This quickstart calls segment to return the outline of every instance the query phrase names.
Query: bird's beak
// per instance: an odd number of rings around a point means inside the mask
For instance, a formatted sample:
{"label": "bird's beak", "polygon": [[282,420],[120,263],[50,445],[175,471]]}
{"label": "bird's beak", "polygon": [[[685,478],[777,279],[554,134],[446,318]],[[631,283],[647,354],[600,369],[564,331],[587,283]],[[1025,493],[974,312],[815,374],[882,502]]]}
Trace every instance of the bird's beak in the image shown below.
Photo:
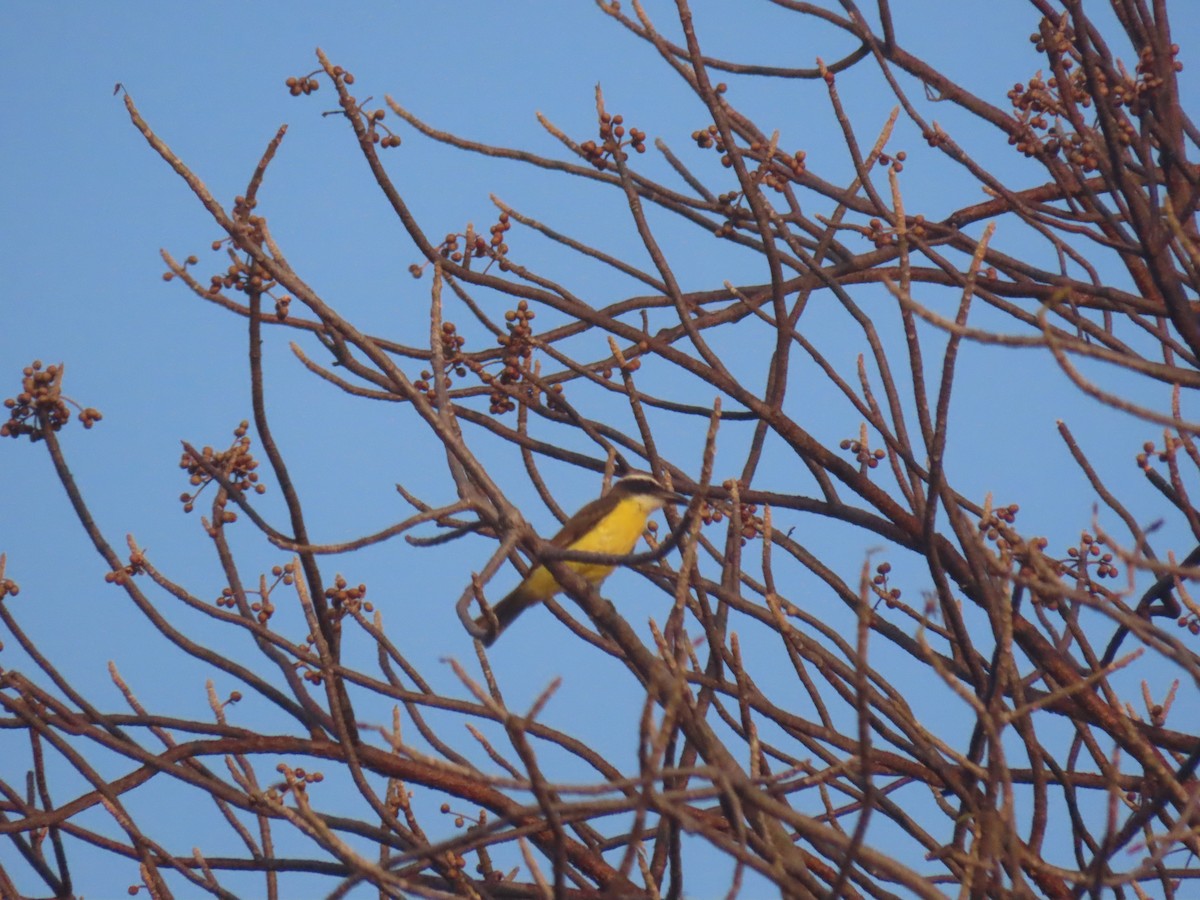
{"label": "bird's beak", "polygon": [[668,491],[664,490],[661,496],[665,503],[685,504],[683,505],[689,504],[689,497],[674,491]]}

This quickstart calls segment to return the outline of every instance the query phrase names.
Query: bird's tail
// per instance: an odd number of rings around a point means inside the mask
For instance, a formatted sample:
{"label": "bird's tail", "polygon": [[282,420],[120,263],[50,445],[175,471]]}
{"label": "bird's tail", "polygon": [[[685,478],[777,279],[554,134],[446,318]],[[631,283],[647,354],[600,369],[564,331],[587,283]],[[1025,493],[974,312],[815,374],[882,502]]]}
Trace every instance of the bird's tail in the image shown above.
{"label": "bird's tail", "polygon": [[522,612],[541,601],[542,597],[527,588],[527,584],[520,585],[491,608],[498,623],[493,627],[489,617],[481,616],[475,620],[475,625],[481,629],[491,629],[486,637],[480,638],[483,645],[488,648],[497,640],[500,635]]}

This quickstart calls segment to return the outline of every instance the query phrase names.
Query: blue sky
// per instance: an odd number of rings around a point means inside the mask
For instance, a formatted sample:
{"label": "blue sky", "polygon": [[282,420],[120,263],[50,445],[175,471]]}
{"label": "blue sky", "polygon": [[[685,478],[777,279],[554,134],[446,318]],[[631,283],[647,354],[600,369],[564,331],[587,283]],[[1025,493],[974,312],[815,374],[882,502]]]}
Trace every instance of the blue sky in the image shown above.
{"label": "blue sky", "polygon": [[[34,359],[67,363],[67,393],[106,416],[90,434],[74,428],[63,438],[72,466],[110,540],[131,532],[159,565],[202,596],[216,596],[223,582],[195,517],[180,514],[179,440],[222,446],[249,409],[243,323],[163,281],[159,248],[209,261],[208,243],[219,236],[198,203],[132,127],[113,85],[124,85],[146,119],[226,204],[242,189],[267,142],[282,122],[290,131],[260,197],[274,232],[293,262],[330,303],[378,333],[410,334],[426,314],[428,284],[405,274],[418,256],[372,186],[351,135],[340,117],[319,114],[336,106],[327,85],[312,98],[289,98],[283,80],[316,69],[315,46],[356,74],[360,96],[389,94],[436,126],[478,139],[557,155],[557,146],[533,118],[539,110],[576,138],[592,134],[594,86],[602,84],[610,110],[686,153],[689,131],[706,123],[703,112],[644,47],[587,3],[325,4],[8,3],[0,7],[0,59],[8,86],[0,161],[4,210],[0,248],[0,397],[16,393],[21,367]],[[18,612],[33,636],[103,706],[121,706],[104,667],[114,659],[147,706],[203,709],[205,668],[177,657],[102,579],[104,567],[75,523],[41,448],[7,441],[0,448],[0,546],[22,591]],[[425,482],[415,461],[442,462],[426,436],[401,429],[398,417],[314,382],[289,355],[286,335],[271,336],[266,352],[276,427],[324,541],[345,540],[403,517],[394,482],[447,501],[440,472]],[[1080,477],[1045,476],[1020,461],[1065,457],[1052,423],[1064,416],[1110,474],[1129,477],[1132,452],[1153,430],[1124,418],[1129,440],[1112,447],[1112,423],[1076,397],[1043,392],[1045,369],[1015,366],[989,350],[972,350],[964,365],[980,408],[997,408],[1019,397],[1036,412],[1026,433],[1000,435],[965,410],[958,483],[1027,506],[1039,529],[1067,539],[1088,521],[1093,499]],[[432,235],[495,221],[489,193],[616,253],[636,252],[622,210],[598,192],[434,146],[402,127],[405,145],[388,158],[393,176]],[[457,690],[442,657],[472,658],[451,608],[469,568],[483,566],[492,545],[476,540],[418,554],[392,543],[327,567],[368,583],[378,605],[407,631],[407,648],[441,687]],[[1006,89],[1039,67],[1027,38],[1035,20],[1026,4],[938,4],[937,21],[902,22],[900,41],[1002,106]],[[730,4],[696,2],[698,30],[707,50],[776,64],[809,65],[829,35],[789,33],[780,10],[755,3],[753,15],[729,14]],[[807,149],[812,168],[850,179],[828,107],[812,89],[774,83],[744,106],[782,130],[784,145]],[[559,708],[587,709],[599,679],[617,676],[587,660],[529,652],[538,635],[535,627],[495,650],[514,708],[523,708],[555,675],[567,673]],[[739,263],[697,245],[695,234],[671,233],[665,241],[690,287],[719,285]],[[601,301],[629,286],[527,241],[520,251],[554,277],[582,279]],[[941,199],[963,197],[961,173],[913,161],[910,185],[932,217]],[[894,101],[856,88],[855,75],[838,82],[856,124],[869,144]],[[105,896],[135,880],[132,866],[108,862],[76,872],[80,892]],[[812,541],[853,571],[868,548],[834,529]],[[560,503],[569,509],[595,495],[599,481],[559,472]],[[270,565],[278,559],[247,533],[243,550]],[[1197,12],[1181,5],[1175,28],[1195,33]],[[811,428],[844,434],[848,421],[824,422],[814,409]],[[553,519],[535,503],[529,518],[548,532]],[[661,22],[670,21],[669,4],[647,4]],[[912,128],[900,125],[900,146],[916,144]],[[181,827],[179,850],[200,840]],[[497,464],[516,481],[520,470],[509,460]],[[262,506],[277,516],[277,491]],[[15,852],[2,844],[0,866]]]}

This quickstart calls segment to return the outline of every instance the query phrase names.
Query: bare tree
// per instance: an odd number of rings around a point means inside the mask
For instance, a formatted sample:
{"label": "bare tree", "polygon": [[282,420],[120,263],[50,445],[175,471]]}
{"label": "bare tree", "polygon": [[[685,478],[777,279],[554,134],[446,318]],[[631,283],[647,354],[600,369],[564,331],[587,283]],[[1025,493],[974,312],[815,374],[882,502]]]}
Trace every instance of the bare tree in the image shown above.
{"label": "bare tree", "polygon": [[[640,7],[597,2],[603,14],[652,46],[707,110],[690,154],[660,138],[652,146],[674,175],[658,181],[638,169],[649,138],[596,95],[597,133],[582,140],[543,122],[564,148],[555,159],[446,134],[391,99],[377,109],[356,98],[353,75],[321,54],[317,71],[287,81],[294,96],[331,89],[371,176],[415,246],[413,273],[428,285],[429,319],[421,334],[369,335],[322,299],[274,239],[258,198],[282,129],[229,210],[124,98],[132,122],[221,228],[222,271],[164,253],[170,277],[246,322],[253,412],[227,449],[185,447],[186,509],[205,503],[204,532],[220,558],[227,589],[214,604],[175,580],[132,540],[122,550],[96,526],[69,467],[62,366],[29,365],[2,433],[43,444],[80,522],[138,614],[186,653],[239,680],[241,696],[211,696],[211,721],[145,708],[124,684],[129,710],[98,709],[23,633],[15,582],[0,579],[0,619],[38,667],[0,675],[3,726],[28,735],[28,758],[3,765],[0,828],[54,896],[72,895],[69,840],[134,859],[153,897],[184,887],[226,897],[233,873],[261,873],[261,894],[280,897],[283,873],[328,876],[330,897],[370,884],[383,896],[667,896],[740,890],[748,877],[770,881],[783,896],[1193,896],[1197,888],[1200,734],[1194,721],[1167,721],[1178,688],[1193,698],[1200,682],[1200,608],[1188,592],[1200,564],[1200,510],[1191,502],[1200,456],[1185,397],[1200,385],[1197,127],[1184,113],[1166,5],[1112,0],[1113,25],[1100,28],[1077,0],[1030,0],[1043,69],[1000,99],[976,96],[901,46],[886,1],[871,12],[780,0],[801,29],[823,26],[854,51],[811,68],[781,69],[709,56],[684,0],[675,23],[661,31]],[[542,561],[564,586],[552,639],[610,659],[631,677],[604,693],[610,711],[638,740],[636,765],[623,767],[541,717],[554,685],[528,710],[511,710],[481,643],[452,695],[431,687],[357,586],[323,572],[322,560],[387,540],[414,566],[429,546],[471,534],[494,540],[493,556],[456,586],[461,625],[476,638],[511,569]],[[957,373],[961,353],[975,344],[996,346],[1018,367],[1031,355],[1053,361],[1081,396],[1099,400],[1143,477],[1107,484],[1064,420],[1058,430],[1078,468],[1053,475],[1087,480],[1101,507],[1069,548],[1021,527],[1018,504],[975,495],[951,481],[957,411],[973,402],[979,383]],[[379,401],[440,441],[445,465],[414,464],[401,491],[414,513],[381,532],[322,547],[272,432],[260,348],[268,332],[290,332],[303,366],[352,395]],[[473,154],[502,157],[616,192],[651,265],[618,258],[501,203],[491,232],[430,236],[388,171],[404,128]],[[645,469],[693,499],[633,557],[592,560],[634,566],[668,613],[647,623],[644,603],[610,602],[529,526],[479,448],[499,441],[518,452],[537,494],[563,519],[542,471],[547,460],[606,478]],[[837,114],[851,183],[829,181],[735,105],[762,78],[805,82]],[[218,807],[245,852],[221,857],[167,847],[122,799],[167,781]],[[509,230],[630,278],[629,295],[597,307],[581,287],[535,273],[508,244]],[[986,191],[989,199],[913,196],[890,134],[899,116],[914,124],[941,165]],[[754,278],[686,290],[688,260],[662,249],[668,227],[755,262]],[[898,106],[886,123],[852,121],[838,97],[839,74],[868,68]],[[973,155],[970,141],[924,117],[935,100],[972,118],[972,134],[1002,135],[1033,177],[998,178],[1004,154]],[[183,606],[255,641],[258,658],[235,661],[176,626]],[[230,547],[230,530],[248,523],[293,559],[268,573]],[[865,561],[846,570],[783,522],[839,528]],[[226,709],[247,693],[274,707],[289,726],[259,730]],[[834,409],[860,423],[854,433],[827,441],[814,423]],[[1130,499],[1148,491],[1169,525],[1154,530],[1130,512]],[[348,664],[340,650],[351,635],[378,648],[373,668]],[[797,370],[819,373],[820,411],[795,398]],[[91,785],[66,797],[52,780],[48,756]],[[287,519],[269,522],[254,500],[265,488],[283,495]],[[961,708],[970,719],[920,716],[918,695]],[[728,861],[727,884],[688,881],[712,857]],[[107,779],[91,762],[98,752],[123,758],[127,775]],[[116,839],[79,819],[99,806],[120,831]],[[807,325],[816,314],[838,320],[839,343]],[[304,612],[306,638],[278,625],[287,610]],[[1025,428],[1021,397],[995,427]],[[476,810],[455,820],[429,813],[430,803]],[[921,562],[904,586],[892,569],[900,560]],[[299,856],[278,850],[296,833],[309,841]],[[14,876],[0,873],[0,894],[16,896]],[[352,797],[319,785],[335,773]],[[432,503],[452,483],[457,502]],[[391,721],[361,714],[392,706]]]}

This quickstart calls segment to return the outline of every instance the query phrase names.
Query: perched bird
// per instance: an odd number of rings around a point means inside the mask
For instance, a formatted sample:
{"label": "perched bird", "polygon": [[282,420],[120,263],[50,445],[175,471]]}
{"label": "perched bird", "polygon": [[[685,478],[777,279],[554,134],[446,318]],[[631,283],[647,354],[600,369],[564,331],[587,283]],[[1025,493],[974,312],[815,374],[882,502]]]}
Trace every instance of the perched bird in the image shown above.
{"label": "perched bird", "polygon": [[[598,554],[623,555],[631,553],[644,530],[649,515],[669,503],[687,503],[687,498],[668,489],[649,474],[635,473],[618,480],[605,495],[587,504],[565,522],[562,528],[550,541],[553,547]],[[481,641],[489,647],[522,611],[552,597],[562,589],[545,566],[537,565],[519,585],[491,609],[500,625]],[[614,565],[571,561],[562,562],[594,586],[599,586],[614,569]],[[485,616],[474,621],[480,629],[488,629],[491,623]]]}

